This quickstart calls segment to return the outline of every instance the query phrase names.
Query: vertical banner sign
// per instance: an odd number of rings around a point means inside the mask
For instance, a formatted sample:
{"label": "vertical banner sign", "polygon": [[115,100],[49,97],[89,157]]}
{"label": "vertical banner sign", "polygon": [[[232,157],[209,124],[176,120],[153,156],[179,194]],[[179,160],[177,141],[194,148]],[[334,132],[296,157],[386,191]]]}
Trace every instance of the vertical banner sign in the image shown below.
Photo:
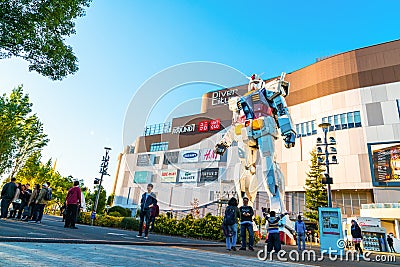
{"label": "vertical banner sign", "polygon": [[320,240],[320,247],[321,253],[328,254],[333,254],[344,255],[345,244],[342,226],[342,221],[341,212],[340,208],[335,208],[321,207],[317,210],[319,210],[319,218]]}

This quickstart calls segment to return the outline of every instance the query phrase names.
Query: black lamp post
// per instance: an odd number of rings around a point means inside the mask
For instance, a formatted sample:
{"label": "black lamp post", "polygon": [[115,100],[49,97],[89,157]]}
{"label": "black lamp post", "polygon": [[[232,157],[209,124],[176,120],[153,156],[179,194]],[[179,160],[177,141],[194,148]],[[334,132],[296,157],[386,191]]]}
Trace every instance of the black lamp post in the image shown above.
{"label": "black lamp post", "polygon": [[91,220],[91,225],[93,225],[95,217],[96,217],[97,210],[101,189],[103,178],[106,175],[110,176],[109,175],[107,171],[108,171],[108,167],[110,156],[109,157],[109,152],[111,149],[112,148],[105,147],[106,153],[104,157],[103,155],[102,162],[100,167],[100,171],[101,177],[99,178],[95,178],[94,184],[98,184],[98,191],[96,195],[96,198],[92,213]]}
{"label": "black lamp post", "polygon": [[[327,134],[331,125],[330,123],[322,123],[318,126],[323,129],[324,137],[323,143],[321,138],[317,138],[317,143],[318,165],[326,165],[326,173],[325,171],[324,176],[322,183],[327,185],[328,203],[328,207],[332,207],[332,201],[331,184],[333,184],[333,180],[330,176],[330,172],[329,165],[334,164],[338,164],[336,155],[337,151],[335,147],[337,141],[332,137],[327,138]],[[332,154],[331,161],[329,159],[330,154],[331,156]],[[322,148],[326,148],[324,152]],[[328,150],[330,146],[330,151]]]}

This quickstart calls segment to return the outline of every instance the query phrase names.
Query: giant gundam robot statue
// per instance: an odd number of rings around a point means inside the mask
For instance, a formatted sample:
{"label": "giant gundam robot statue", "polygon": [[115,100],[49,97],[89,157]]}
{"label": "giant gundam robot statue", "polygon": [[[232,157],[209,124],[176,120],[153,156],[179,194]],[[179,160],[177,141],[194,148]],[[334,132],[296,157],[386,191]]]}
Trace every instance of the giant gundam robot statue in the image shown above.
{"label": "giant gundam robot statue", "polygon": [[[242,205],[242,198],[246,195],[249,199],[249,204],[253,206],[259,186],[262,186],[268,193],[270,201],[270,209],[275,211],[277,214],[286,212],[284,201],[284,177],[278,165],[275,160],[275,140],[279,138],[278,127],[283,137],[286,148],[294,147],[296,135],[292,121],[286,103],[285,98],[289,93],[289,82],[285,81],[285,73],[282,73],[281,77],[266,83],[258,76],[254,74],[249,78],[248,91],[243,97],[233,97],[229,99],[229,109],[233,112],[232,125],[223,137],[221,141],[216,144],[215,148],[215,152],[221,155],[231,146],[233,142],[237,142],[239,151],[240,167],[240,173],[239,177],[235,177],[235,182],[236,190],[239,196],[240,205]],[[259,150],[263,176],[262,184],[258,185],[258,180],[256,176],[256,163]]]}

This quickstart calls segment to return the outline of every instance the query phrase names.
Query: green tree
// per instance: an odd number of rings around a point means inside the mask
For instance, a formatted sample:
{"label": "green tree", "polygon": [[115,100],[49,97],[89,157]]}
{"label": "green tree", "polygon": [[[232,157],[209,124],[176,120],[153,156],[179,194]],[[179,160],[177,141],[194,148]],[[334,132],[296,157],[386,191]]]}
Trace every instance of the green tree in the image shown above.
{"label": "green tree", "polygon": [[318,156],[314,148],[314,150],[310,152],[311,156],[311,163],[309,172],[307,174],[306,182],[305,186],[306,208],[305,216],[311,220],[311,221],[318,222],[318,207],[324,207],[328,206],[326,185],[322,184],[323,173],[325,170],[322,166],[318,164]]}
{"label": "green tree", "polygon": [[66,196],[68,189],[72,187],[72,176],[64,177],[58,172],[54,170],[53,165],[51,159],[45,163],[41,163],[41,156],[40,152],[36,152],[28,158],[25,164],[17,174],[16,177],[18,182],[31,184],[32,188],[36,183],[41,185],[46,182],[50,182],[50,186],[52,189],[52,194],[53,198],[48,205],[54,205],[61,207],[65,202]]}
{"label": "green tree", "polygon": [[[107,195],[105,190],[102,186],[101,188],[98,205],[97,208],[97,213],[100,214],[104,213],[106,205],[107,199]],[[97,192],[99,187],[97,184],[93,193],[89,191],[87,195],[87,203],[90,203],[90,209],[92,210],[94,206],[96,200]]]}
{"label": "green tree", "polygon": [[43,125],[38,118],[36,114],[32,114],[32,104],[27,94],[24,94],[22,86],[15,88],[9,96],[5,94],[0,97],[0,175],[2,175],[6,172],[10,172],[10,177],[14,177],[24,165],[28,158],[36,152],[41,151],[41,149],[47,145],[49,141],[43,129]]}
{"label": "green tree", "polygon": [[36,0],[0,0],[0,58],[5,58],[14,56],[20,57],[29,62],[29,71],[34,70],[41,74],[54,80],[60,80],[69,74],[73,74],[78,70],[77,59],[72,50],[71,46],[65,44],[65,38],[76,33],[75,28],[75,19],[85,15],[85,8],[89,6],[91,0],[44,0],[40,1]]}
{"label": "green tree", "polygon": [[112,195],[109,195],[107,199],[107,203],[106,204],[110,206],[112,206],[113,202],[114,202],[115,194],[110,194]]}

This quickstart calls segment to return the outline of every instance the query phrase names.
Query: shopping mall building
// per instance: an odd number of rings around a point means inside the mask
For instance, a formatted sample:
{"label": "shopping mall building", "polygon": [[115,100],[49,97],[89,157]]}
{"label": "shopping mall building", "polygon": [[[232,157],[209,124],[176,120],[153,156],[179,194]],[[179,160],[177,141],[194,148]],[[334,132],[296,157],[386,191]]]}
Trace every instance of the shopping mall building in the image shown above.
{"label": "shopping mall building", "polygon": [[[310,162],[310,152],[316,145],[316,138],[322,136],[322,130],[317,126],[324,121],[331,124],[328,135],[336,139],[337,159],[339,164],[331,167],[333,206],[342,208],[343,217],[360,216],[379,216],[388,232],[398,233],[398,221],[400,217],[400,114],[400,39],[343,53],[321,59],[313,64],[287,74],[285,80],[290,81],[290,95],[286,98],[296,130],[298,139],[294,148],[286,149],[281,139],[276,142],[276,159],[285,176],[286,208],[295,215],[305,210],[305,181]],[[234,144],[222,158],[214,154],[213,149],[231,123],[233,114],[228,110],[227,101],[231,96],[242,95],[247,92],[247,85],[210,92],[203,95],[200,114],[176,118],[169,122],[146,127],[144,135],[137,138],[135,144],[126,148],[119,157],[114,189],[116,197],[114,204],[135,209],[148,182],[154,183],[154,191],[158,198],[161,210],[190,210],[196,202],[200,207],[200,213],[218,212],[218,200],[227,198],[236,194],[234,189],[235,171],[239,167],[238,146]],[[268,207],[268,197],[264,188],[261,187],[254,204],[257,214],[261,214],[261,207]],[[260,166],[257,171],[257,178],[262,180],[262,172]]]}

